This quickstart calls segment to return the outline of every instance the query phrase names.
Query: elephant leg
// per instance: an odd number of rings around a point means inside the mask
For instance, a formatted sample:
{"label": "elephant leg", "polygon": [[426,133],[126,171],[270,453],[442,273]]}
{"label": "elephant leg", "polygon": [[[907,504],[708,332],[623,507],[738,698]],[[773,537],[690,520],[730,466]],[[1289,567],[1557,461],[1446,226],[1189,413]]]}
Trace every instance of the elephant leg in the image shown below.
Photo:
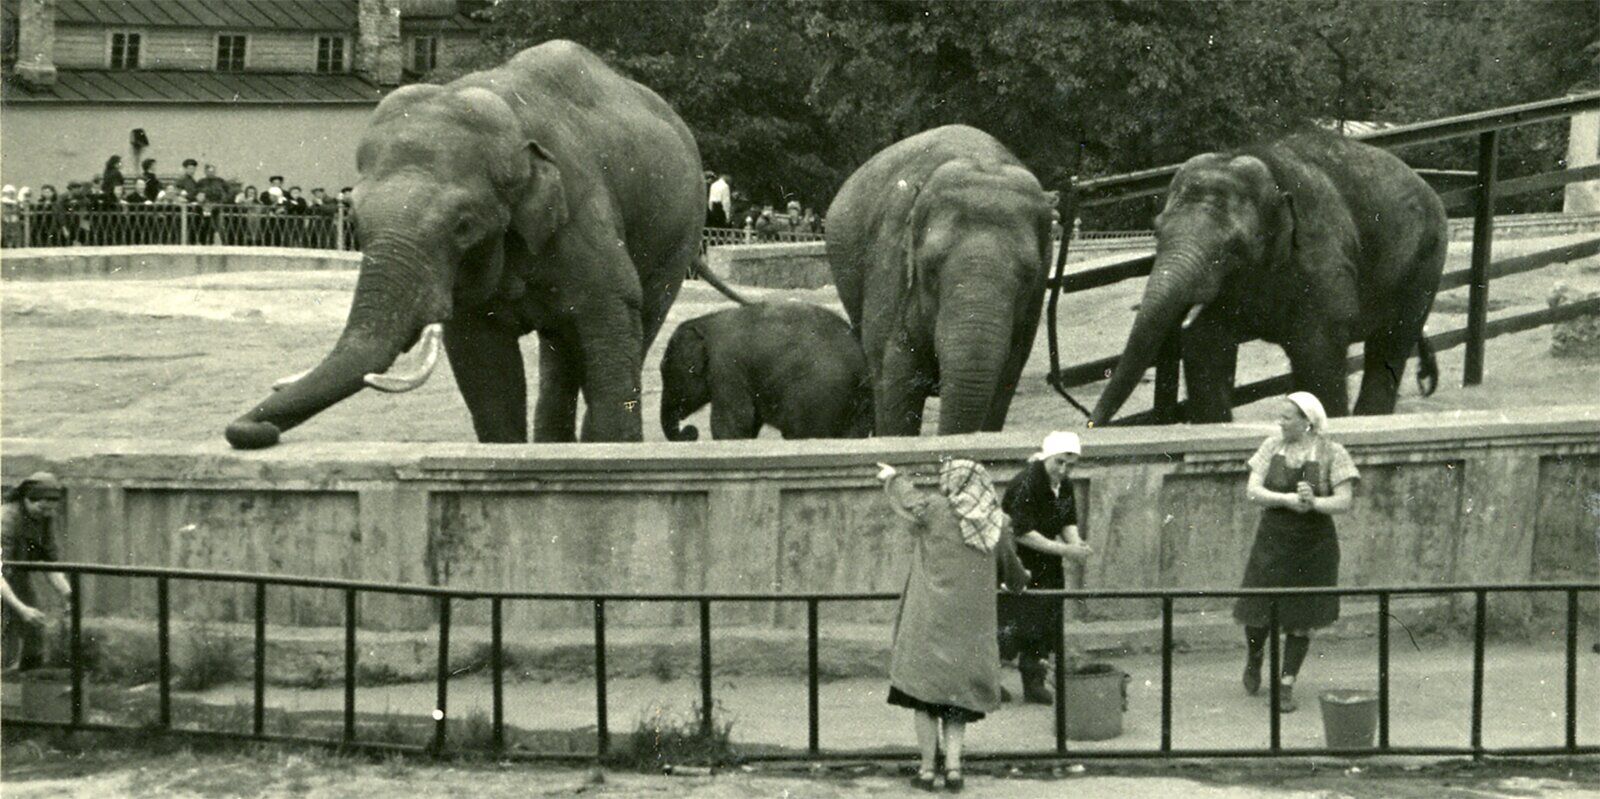
{"label": "elephant leg", "polygon": [[1292,380],[1295,390],[1308,391],[1319,398],[1329,418],[1348,415],[1349,406],[1345,366],[1349,340],[1341,333],[1325,329],[1303,328],[1301,337],[1283,344],[1291,364]]}
{"label": "elephant leg", "polygon": [[1232,420],[1232,393],[1236,376],[1239,340],[1221,324],[1212,319],[1202,317],[1182,333],[1182,356],[1187,395],[1187,421],[1194,423],[1226,422]]}
{"label": "elephant leg", "polygon": [[579,309],[579,344],[582,354],[582,390],[585,406],[581,437],[583,441],[642,441],[641,367],[643,358],[641,322],[638,306],[620,297],[608,297]]}
{"label": "elephant leg", "polygon": [[752,439],[757,437],[762,423],[758,413],[752,387],[736,370],[713,370],[711,425],[713,438],[719,440]]}
{"label": "elephant leg", "polygon": [[918,436],[921,432],[925,402],[928,395],[928,380],[912,354],[892,345],[885,351],[874,387],[876,434],[880,436]]}
{"label": "elephant leg", "polygon": [[577,401],[581,385],[582,363],[572,352],[573,346],[559,334],[539,332],[539,359],[540,379],[534,421],[534,441],[539,442],[571,442],[575,440],[577,415]]}
{"label": "elephant leg", "polygon": [[480,317],[470,316],[445,323],[443,334],[444,344],[458,388],[469,410],[478,440],[485,443],[522,443],[527,441],[527,416],[526,379],[516,331]]}
{"label": "elephant leg", "polygon": [[1357,415],[1385,415],[1393,412],[1407,362],[1415,351],[1433,302],[1433,290],[1425,288],[1411,291],[1396,320],[1386,329],[1381,329],[1364,342],[1362,381],[1353,413]]}

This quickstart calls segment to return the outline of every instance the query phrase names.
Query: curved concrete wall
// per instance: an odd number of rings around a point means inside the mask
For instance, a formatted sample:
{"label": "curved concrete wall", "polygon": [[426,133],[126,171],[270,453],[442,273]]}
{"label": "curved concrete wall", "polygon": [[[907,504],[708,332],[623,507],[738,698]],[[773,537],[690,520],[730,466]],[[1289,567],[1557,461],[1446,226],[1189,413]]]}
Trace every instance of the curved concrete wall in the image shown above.
{"label": "curved concrete wall", "polygon": [[[83,561],[268,572],[489,588],[564,591],[898,591],[907,569],[908,542],[873,481],[874,461],[889,461],[931,478],[941,454],[965,453],[992,463],[998,480],[1008,480],[1037,442],[1019,433],[954,437],[811,442],[703,442],[663,445],[289,444],[257,453],[232,452],[222,443],[7,439],[0,467],[8,484],[39,468],[57,471],[70,488],[61,523],[65,558]],[[1568,408],[1334,420],[1331,432],[1350,447],[1365,476],[1354,513],[1340,520],[1344,585],[1595,579],[1600,506],[1600,405]],[[1268,431],[1264,426],[1232,425],[1087,430],[1085,459],[1074,475],[1085,529],[1097,553],[1081,575],[1088,587],[1233,587],[1239,580],[1257,512],[1243,498],[1244,461]],[[174,585],[173,608],[187,619],[248,620],[253,601],[250,589],[180,583]],[[270,594],[273,623],[336,624],[343,620],[342,598],[332,591],[279,590]],[[86,592],[92,613],[152,614],[155,594],[150,581],[92,580]],[[377,596],[363,598],[363,626],[421,629],[434,619],[430,602]],[[593,611],[583,603],[518,603],[507,606],[510,623],[588,629]],[[609,614],[615,624],[695,624],[693,605],[618,603]],[[803,625],[803,606],[718,605],[717,624]],[[1506,597],[1494,600],[1496,617],[1560,626],[1560,596]],[[1091,618],[1149,618],[1153,602],[1094,603],[1081,611]],[[886,603],[829,606],[829,621],[883,621]],[[458,620],[477,624],[488,610],[482,602],[458,604]],[[1221,600],[1185,601],[1183,611],[1225,609]],[[1586,613],[1600,609],[1600,596],[1589,596]]]}
{"label": "curved concrete wall", "polygon": [[357,269],[360,264],[360,253],[288,248],[251,248],[191,245],[138,245],[123,246],[7,249],[0,256],[0,279],[15,280],[150,279],[233,272]]}

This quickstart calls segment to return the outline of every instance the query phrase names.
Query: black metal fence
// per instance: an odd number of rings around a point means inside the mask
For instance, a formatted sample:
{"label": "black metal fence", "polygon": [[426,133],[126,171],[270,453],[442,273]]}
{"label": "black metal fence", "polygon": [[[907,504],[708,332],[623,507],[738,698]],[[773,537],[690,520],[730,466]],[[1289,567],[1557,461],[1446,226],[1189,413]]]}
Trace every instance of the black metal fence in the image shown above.
{"label": "black metal fence", "polygon": [[[1463,384],[1470,386],[1482,383],[1486,339],[1600,313],[1600,298],[1580,300],[1540,311],[1488,321],[1488,295],[1490,280],[1600,253],[1600,237],[1563,247],[1491,263],[1495,199],[1600,179],[1600,165],[1560,170],[1506,180],[1498,177],[1497,151],[1499,131],[1530,124],[1562,119],[1600,108],[1600,91],[1419,123],[1352,137],[1376,146],[1394,148],[1477,135],[1478,155],[1473,185],[1440,193],[1448,208],[1471,207],[1474,217],[1471,267],[1444,274],[1438,291],[1469,286],[1467,326],[1427,337],[1435,352],[1466,344]],[[1049,287],[1046,319],[1051,368],[1046,380],[1059,392],[1107,379],[1117,365],[1119,355],[1062,367],[1056,325],[1056,310],[1061,292],[1076,293],[1149,275],[1155,256],[1146,255],[1072,274],[1065,274],[1068,246],[1061,246]],[[1179,166],[1175,165],[1080,181],[1063,193],[1063,219],[1073,219],[1078,210],[1164,194]],[[1175,328],[1157,360],[1153,409],[1118,418],[1122,424],[1161,423],[1181,420],[1184,406],[1178,401],[1180,334]],[[1235,387],[1232,402],[1237,407],[1293,389],[1290,375],[1281,375]],[[1360,356],[1347,359],[1347,374],[1363,368]]]}
{"label": "black metal fence", "polygon": [[[712,731],[714,699],[711,607],[718,602],[798,603],[806,606],[808,744],[804,751],[762,751],[740,756],[747,760],[813,760],[893,757],[891,753],[823,749],[819,707],[819,622],[825,603],[896,600],[892,593],[707,594],[480,591],[344,580],[228,572],[68,563],[14,562],[8,569],[65,572],[73,589],[69,602],[70,717],[66,722],[21,718],[5,718],[6,725],[106,732],[148,730],[140,727],[88,723],[85,719],[82,574],[151,579],[157,596],[158,686],[158,730],[178,734],[440,754],[445,750],[451,720],[448,712],[452,607],[464,601],[490,602],[491,737],[488,754],[508,758],[542,760],[605,759],[611,748],[607,703],[607,606],[614,603],[693,602],[698,606],[701,732]],[[1600,591],[1600,582],[1208,590],[1188,589],[1042,591],[1038,594],[1060,599],[1159,599],[1161,609],[1160,744],[1154,749],[1072,749],[1068,744],[1065,643],[1058,635],[1055,658],[1054,748],[1042,751],[973,753],[979,759],[1262,757],[1341,755],[1515,756],[1600,754],[1600,745],[1578,743],[1578,638],[1580,593]],[[1177,746],[1173,739],[1174,600],[1257,595],[1276,597],[1309,594],[1377,597],[1377,726],[1375,746],[1367,748],[1287,747],[1282,744],[1277,680],[1272,680],[1267,715],[1270,736],[1267,748]],[[504,717],[504,604],[513,601],[579,601],[592,604],[597,733],[592,755],[508,750]],[[1473,661],[1469,746],[1395,746],[1390,740],[1390,602],[1395,596],[1471,593]],[[174,581],[219,582],[254,586],[253,715],[250,733],[175,729],[172,724],[171,585]],[[1490,594],[1554,592],[1565,596],[1564,742],[1560,746],[1493,748],[1484,745],[1485,658]],[[365,593],[425,597],[436,601],[438,625],[435,720],[429,746],[410,746],[360,740],[356,724],[358,596]],[[269,588],[338,590],[344,594],[343,724],[339,739],[267,734],[265,727],[265,664],[267,649],[267,601]],[[1269,673],[1277,674],[1280,664],[1278,602],[1271,601]]]}

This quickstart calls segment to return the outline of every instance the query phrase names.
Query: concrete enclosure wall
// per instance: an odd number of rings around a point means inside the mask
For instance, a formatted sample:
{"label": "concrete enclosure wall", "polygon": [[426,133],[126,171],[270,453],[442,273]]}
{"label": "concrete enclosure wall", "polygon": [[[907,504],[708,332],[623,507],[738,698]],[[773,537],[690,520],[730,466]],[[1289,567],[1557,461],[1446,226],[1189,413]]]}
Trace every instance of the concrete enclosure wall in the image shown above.
{"label": "concrete enclosure wall", "polygon": [[[703,442],[661,445],[289,444],[257,453],[232,452],[222,443],[5,439],[0,469],[8,486],[35,469],[55,470],[69,487],[59,526],[65,558],[76,561],[265,572],[511,590],[645,592],[898,591],[908,567],[908,541],[872,478],[878,460],[902,465],[929,486],[940,454],[963,453],[989,461],[999,481],[1009,479],[1037,442],[1022,433],[956,437],[809,442]],[[1334,420],[1331,433],[1350,448],[1364,475],[1354,513],[1339,520],[1343,585],[1517,582],[1597,577],[1595,537],[1600,527],[1600,406]],[[1257,513],[1244,501],[1244,461],[1269,430],[1261,425],[1088,430],[1085,457],[1074,475],[1085,530],[1097,553],[1081,575],[1086,587],[1234,587],[1239,581]],[[249,588],[176,582],[172,608],[188,619],[247,620],[254,602]],[[343,598],[333,591],[275,589],[270,596],[274,623],[339,624]],[[152,581],[89,579],[85,594],[91,614],[148,615],[155,611]],[[513,602],[506,607],[508,624],[586,630],[593,611],[581,602]],[[361,614],[364,627],[422,629],[434,619],[426,601],[367,596]],[[1562,597],[1503,595],[1492,602],[1497,619],[1559,630]],[[690,603],[616,603],[607,616],[620,625],[694,624],[697,616]],[[803,605],[717,605],[717,624],[803,626]],[[829,621],[884,621],[889,606],[882,602],[829,605]],[[1149,618],[1154,603],[1089,603],[1088,618]],[[482,624],[487,602],[458,603],[457,620]],[[1228,606],[1218,599],[1185,601],[1183,612]],[[1590,595],[1585,612],[1595,613],[1600,597]]]}

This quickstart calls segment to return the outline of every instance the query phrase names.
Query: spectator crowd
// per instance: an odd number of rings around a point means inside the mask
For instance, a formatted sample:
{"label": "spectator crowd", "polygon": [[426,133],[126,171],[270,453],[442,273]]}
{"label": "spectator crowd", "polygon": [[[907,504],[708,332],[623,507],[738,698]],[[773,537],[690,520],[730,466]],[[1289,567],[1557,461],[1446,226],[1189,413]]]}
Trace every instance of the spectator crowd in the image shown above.
{"label": "spectator crowd", "polygon": [[220,177],[214,164],[201,165],[194,159],[184,159],[180,175],[159,175],[157,159],[145,157],[131,176],[125,174],[122,156],[112,154],[100,173],[82,181],[68,181],[62,191],[52,184],[43,184],[35,195],[30,187],[4,186],[0,193],[4,216],[0,221],[0,243],[6,248],[142,244],[210,244],[323,248],[355,249],[354,229],[350,222],[352,187],[345,187],[332,197],[321,187],[313,188],[308,197],[297,184],[286,187],[283,175],[271,176],[265,189]]}
{"label": "spectator crowd", "polygon": [[731,175],[707,171],[705,177],[708,185],[706,227],[711,230],[736,230],[741,234],[730,238],[741,239],[747,243],[805,240],[819,238],[824,231],[824,220],[812,209],[803,205],[798,199],[788,199],[783,213],[778,213],[775,205],[752,202],[743,192],[733,189]]}

